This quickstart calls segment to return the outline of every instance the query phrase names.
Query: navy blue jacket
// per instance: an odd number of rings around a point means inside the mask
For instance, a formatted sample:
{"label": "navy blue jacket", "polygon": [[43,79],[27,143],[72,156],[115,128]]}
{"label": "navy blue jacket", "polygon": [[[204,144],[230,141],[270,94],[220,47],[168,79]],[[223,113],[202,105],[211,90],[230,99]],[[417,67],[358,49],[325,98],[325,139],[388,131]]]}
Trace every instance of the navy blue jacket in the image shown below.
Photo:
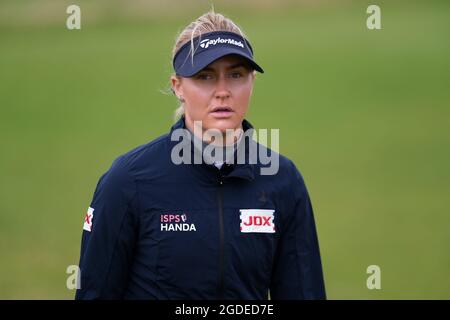
{"label": "navy blue jacket", "polygon": [[[109,169],[99,180],[84,224],[80,260],[81,288],[76,291],[76,299],[267,299],[269,291],[271,299],[326,299],[319,248],[311,202],[302,176],[290,160],[280,155],[278,172],[274,175],[260,175],[260,162],[222,166],[220,170],[212,164],[173,164],[170,155],[175,143],[168,133],[117,158]],[[183,118],[173,126],[172,130],[185,127]],[[252,127],[244,120],[244,131]]]}

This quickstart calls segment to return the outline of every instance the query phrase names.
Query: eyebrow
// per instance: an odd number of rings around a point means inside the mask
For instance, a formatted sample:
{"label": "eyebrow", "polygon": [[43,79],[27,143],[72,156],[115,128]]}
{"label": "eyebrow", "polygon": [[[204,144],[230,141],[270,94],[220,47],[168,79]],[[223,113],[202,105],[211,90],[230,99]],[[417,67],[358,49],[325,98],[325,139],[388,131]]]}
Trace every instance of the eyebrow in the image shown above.
{"label": "eyebrow", "polygon": [[[232,65],[227,67],[228,70],[233,69],[240,67],[243,67],[248,68],[248,64],[241,62],[237,62],[239,63],[236,63]],[[199,72],[204,71],[216,71],[212,68],[210,67],[206,67],[204,68]]]}

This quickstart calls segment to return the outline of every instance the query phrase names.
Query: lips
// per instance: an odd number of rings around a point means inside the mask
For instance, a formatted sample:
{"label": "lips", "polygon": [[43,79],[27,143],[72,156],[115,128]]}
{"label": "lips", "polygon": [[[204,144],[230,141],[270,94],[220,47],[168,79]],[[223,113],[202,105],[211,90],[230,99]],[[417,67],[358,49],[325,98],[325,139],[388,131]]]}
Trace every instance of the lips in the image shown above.
{"label": "lips", "polygon": [[232,117],[234,112],[232,108],[227,106],[217,106],[213,108],[211,112],[211,115],[216,118],[228,118]]}
{"label": "lips", "polygon": [[218,107],[214,107],[211,112],[233,112],[232,108],[231,108],[227,106],[216,106]]}

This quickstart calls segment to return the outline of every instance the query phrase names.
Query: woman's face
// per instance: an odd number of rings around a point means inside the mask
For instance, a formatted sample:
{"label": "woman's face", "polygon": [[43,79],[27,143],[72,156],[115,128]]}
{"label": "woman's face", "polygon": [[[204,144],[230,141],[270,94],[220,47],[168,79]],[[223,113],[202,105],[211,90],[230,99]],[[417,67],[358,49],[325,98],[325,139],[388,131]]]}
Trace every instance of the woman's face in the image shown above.
{"label": "woman's face", "polygon": [[185,110],[185,118],[186,126],[193,131],[194,121],[202,121],[203,130],[213,129],[217,129],[224,133],[226,129],[239,129],[248,109],[256,72],[252,70],[245,58],[237,55],[227,55],[215,61],[203,69],[198,73],[191,77],[182,77],[172,76],[171,79],[173,89],[178,97],[183,97]]}

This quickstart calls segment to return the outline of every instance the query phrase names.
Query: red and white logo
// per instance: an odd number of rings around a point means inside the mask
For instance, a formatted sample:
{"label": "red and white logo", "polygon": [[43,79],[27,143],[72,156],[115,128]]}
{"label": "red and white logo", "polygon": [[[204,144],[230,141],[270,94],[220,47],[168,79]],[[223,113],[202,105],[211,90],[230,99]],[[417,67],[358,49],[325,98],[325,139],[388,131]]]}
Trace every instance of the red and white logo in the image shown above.
{"label": "red and white logo", "polygon": [[85,216],[83,229],[91,233],[94,208],[89,207]]}
{"label": "red and white logo", "polygon": [[161,231],[196,231],[196,227],[194,223],[188,223],[187,221],[188,219],[186,214],[161,214],[160,217],[161,227]]}
{"label": "red and white logo", "polygon": [[274,214],[275,210],[263,209],[240,209],[240,220],[241,218],[240,228],[241,232],[246,233],[275,233]]}

